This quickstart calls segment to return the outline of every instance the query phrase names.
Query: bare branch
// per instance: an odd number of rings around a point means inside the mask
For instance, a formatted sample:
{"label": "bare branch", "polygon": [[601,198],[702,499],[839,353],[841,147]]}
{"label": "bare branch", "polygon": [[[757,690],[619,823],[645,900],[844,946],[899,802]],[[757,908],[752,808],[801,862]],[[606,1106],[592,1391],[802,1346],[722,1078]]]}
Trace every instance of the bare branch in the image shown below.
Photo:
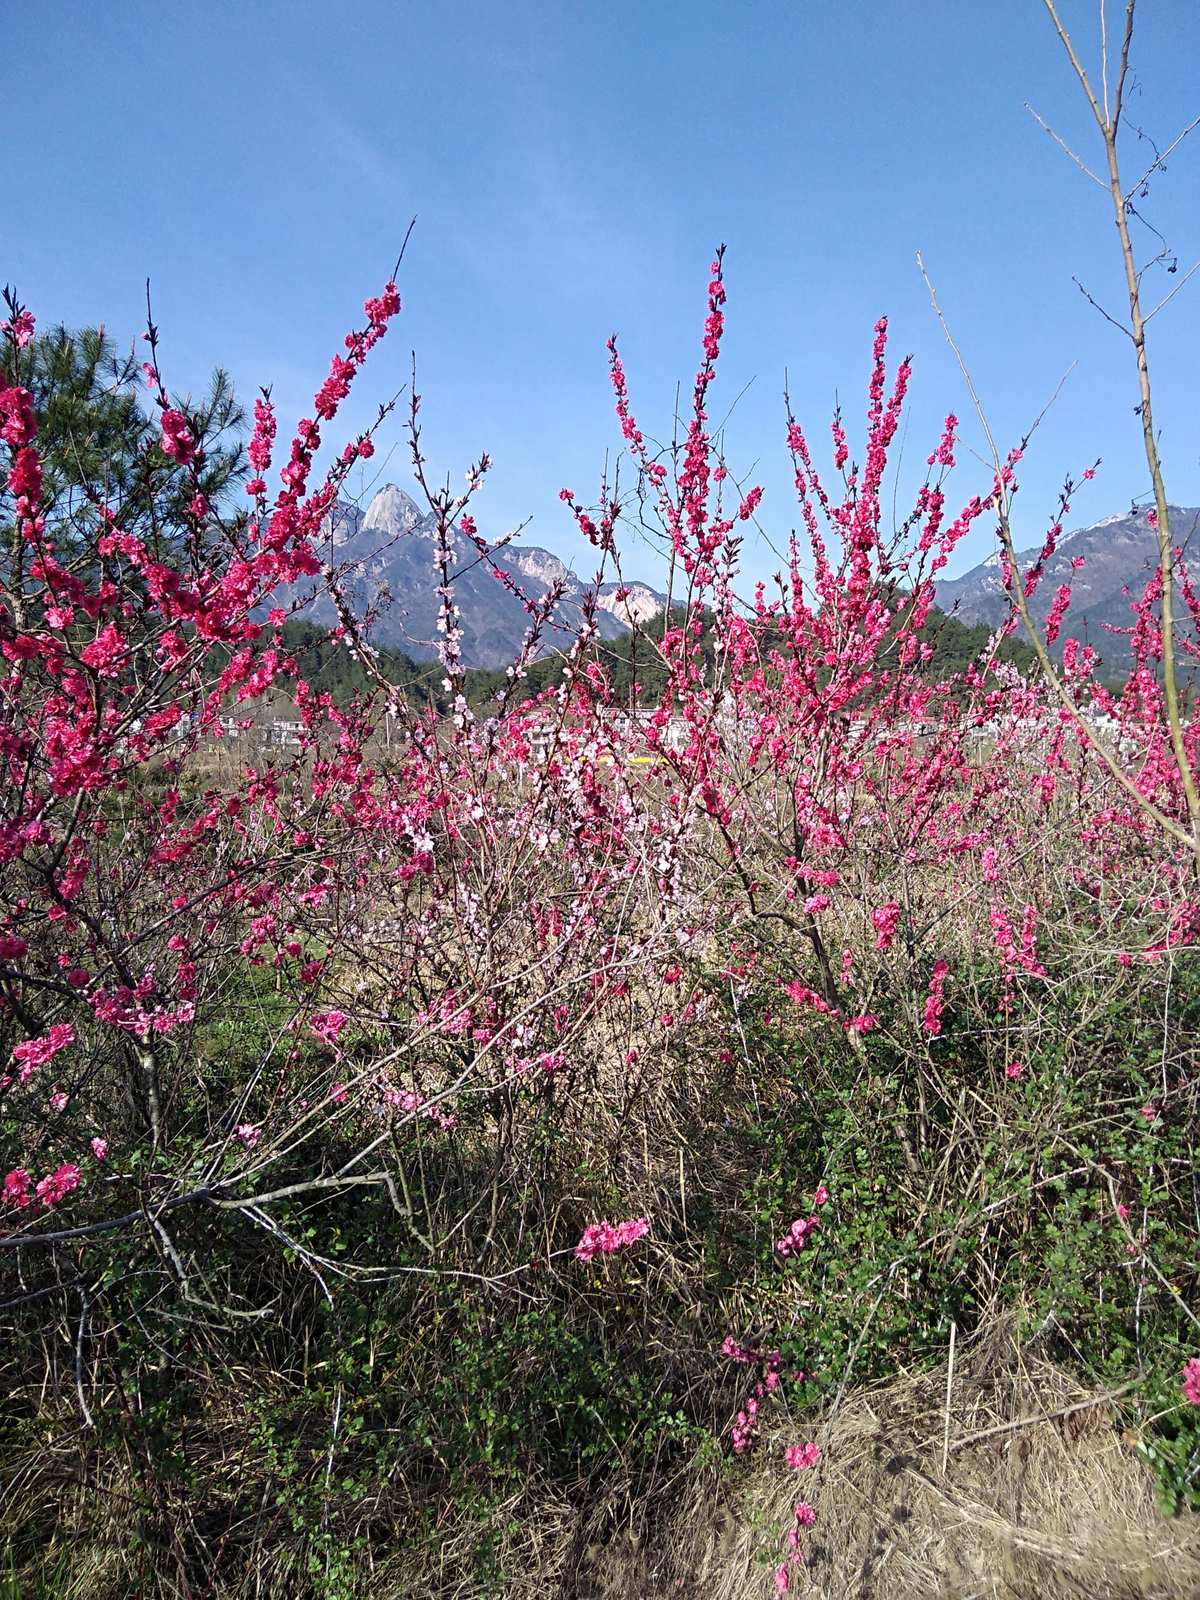
{"label": "bare branch", "polygon": [[1041,116],[1029,103],[1025,102],[1026,108],[1046,134],[1052,138],[1072,161],[1083,171],[1086,176],[1103,189],[1107,189],[1107,185],[1102,178],[1090,169],[1082,159]]}
{"label": "bare branch", "polygon": [[1125,198],[1127,202],[1140,191],[1149,178],[1158,170],[1162,169],[1167,159],[1173,152],[1200,124],[1200,114],[1184,128],[1161,154],[1156,153],[1155,159],[1142,175],[1126,192]]}
{"label": "bare branch", "polygon": [[1091,305],[1113,326],[1126,336],[1132,339],[1132,331],[1125,325],[1115,318],[1101,305],[1095,299],[1076,275],[1072,275],[1072,280]]}
{"label": "bare branch", "polygon": [[[1098,125],[1102,131],[1108,129],[1109,121],[1098,101],[1086,71],[1078,57],[1071,39],[1060,19],[1054,0],[1043,0],[1044,4],[1067,55],[1083,89]],[[1120,97],[1120,88],[1118,88],[1118,105]]]}
{"label": "bare branch", "polygon": [[1135,0],[1127,0],[1124,33],[1121,49],[1119,70],[1112,113],[1106,124],[1106,136],[1115,139],[1123,107],[1124,87],[1129,65],[1130,53],[1134,21]]}
{"label": "bare branch", "polygon": [[1165,308],[1197,271],[1200,267],[1200,259],[1197,259],[1175,286],[1168,293],[1144,318],[1144,323],[1148,324],[1150,320]]}

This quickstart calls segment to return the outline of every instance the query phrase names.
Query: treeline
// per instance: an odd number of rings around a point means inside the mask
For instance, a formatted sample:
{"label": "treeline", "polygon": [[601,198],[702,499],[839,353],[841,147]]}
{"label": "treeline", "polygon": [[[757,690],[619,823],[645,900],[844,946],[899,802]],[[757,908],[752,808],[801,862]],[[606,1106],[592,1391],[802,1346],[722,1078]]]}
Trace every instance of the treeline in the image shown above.
{"label": "treeline", "polygon": [[[587,658],[600,664],[608,677],[615,703],[623,705],[655,703],[666,688],[667,672],[660,650],[665,628],[682,626],[683,612],[673,611],[669,620],[661,615],[613,640],[596,641]],[[345,646],[313,623],[293,620],[284,627],[283,640],[308,682],[341,702],[370,688],[373,679]],[[959,674],[984,651],[993,632],[985,624],[968,625],[934,609],[918,637],[932,652],[921,671],[933,681]],[[437,662],[418,662],[401,650],[380,648],[375,662],[380,672],[410,703],[448,712],[450,699],[443,687],[443,670]],[[496,702],[510,680],[502,669],[470,669],[466,675],[466,697],[473,708],[483,713]],[[555,651],[532,662],[512,700],[516,704],[556,685],[566,657]],[[1033,649],[1015,637],[1002,642],[997,657],[1027,673],[1037,665]],[[699,646],[705,663],[711,667],[714,651],[712,617],[706,618]]]}
{"label": "treeline", "polygon": [[[374,686],[375,680],[342,641],[334,639],[326,629],[305,620],[290,620],[282,629],[282,641],[289,655],[295,658],[300,675],[316,690],[328,692],[337,703],[342,703]],[[377,650],[375,666],[386,681],[396,687],[412,705],[431,705],[443,714],[449,709],[450,698],[442,687],[444,672],[438,662],[418,662],[402,651],[384,647]]]}

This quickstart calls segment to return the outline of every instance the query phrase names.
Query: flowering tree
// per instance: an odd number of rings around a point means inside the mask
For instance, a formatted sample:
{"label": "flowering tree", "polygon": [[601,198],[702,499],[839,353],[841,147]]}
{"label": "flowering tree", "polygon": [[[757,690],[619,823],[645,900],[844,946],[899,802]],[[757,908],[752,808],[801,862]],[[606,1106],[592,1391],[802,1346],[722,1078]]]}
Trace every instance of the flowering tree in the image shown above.
{"label": "flowering tree", "polygon": [[[644,1350],[668,1344],[699,1249],[688,1178],[702,1189],[706,1250],[745,1252],[747,1188],[720,1165],[736,1119],[784,1106],[804,1170],[776,1175],[748,1290],[685,1307],[708,1344],[759,1375],[730,1405],[718,1379],[696,1414],[743,1455],[776,1396],[822,1380],[783,1357],[813,1301],[803,1286],[857,1222],[838,1192],[894,1147],[907,1209],[923,1218],[961,1181],[961,1207],[937,1234],[1010,1226],[977,1190],[997,1147],[1029,1228],[1069,1146],[1072,1178],[1103,1189],[1139,1271],[1168,1285],[1164,1324],[1185,1300],[1128,1211],[1137,1169],[1120,1140],[1103,1149],[1075,1126],[1047,1148],[1018,1097],[1067,1093],[1047,1068],[1083,968],[1097,1014],[1161,972],[1164,999],[1197,927],[1187,793],[1158,687],[1154,593],[1133,604],[1136,669],[1120,694],[1096,680],[1094,656],[1067,640],[1061,697],[1001,659],[1021,606],[962,671],[936,671],[935,579],[971,530],[1004,522],[1024,443],[953,502],[959,421],[948,416],[901,522],[887,517],[884,487],[912,373],[908,359],[889,369],[885,319],[874,330],[859,460],[848,420],[834,415],[827,468],[789,402],[784,427],[803,528],[774,587],[739,595],[740,537],[763,512],[762,490],[739,485],[709,424],[727,308],[722,251],[709,271],[701,350],[682,436],[661,448],[639,421],[616,340],[608,348],[615,407],[641,509],[658,516],[669,554],[669,611],[632,641],[661,687],[631,711],[599,650],[594,591],[549,683],[531,691],[530,670],[556,630],[560,590],[527,597],[474,520],[490,462],[480,454],[453,495],[430,464],[420,395],[409,392],[406,429],[414,476],[432,515],[444,718],[401,697],[337,573],[318,560],[319,536],[354,463],[372,458],[377,424],[316,465],[342,401],[401,306],[394,280],[366,303],[275,473],[278,420],[264,390],[244,458],[221,442],[235,412],[222,385],[198,408],[168,393],[152,321],[140,374],[149,413],[127,398],[96,458],[64,451],[55,353],[10,295],[0,412],[7,533],[0,629],[6,790],[0,803],[3,1201],[0,1252],[23,1333],[56,1322],[54,1373],[99,1439],[115,1383],[140,1392],[161,1352],[182,1371],[213,1326],[278,1343],[305,1295],[331,1310],[339,1339],[372,1295],[416,1295],[392,1324],[456,1328],[450,1372],[464,1386],[503,1330],[449,1294],[528,1297],[558,1358],[586,1349],[590,1318]],[[469,694],[455,584],[464,563],[482,560],[527,608],[528,635],[501,687],[481,710]],[[309,684],[285,642],[283,589],[324,583],[368,689],[343,704]],[[623,498],[615,472],[590,503],[566,487],[560,497],[602,581],[621,578]],[[1155,1100],[1123,1067],[1099,1068],[1105,1116],[1120,1117],[1134,1082],[1145,1128],[1180,1125],[1190,1091],[1170,1045]],[[435,1344],[426,1386],[444,1399],[394,1429],[419,1444],[430,1479],[455,1485],[445,1365]],[[299,746],[218,763],[229,732],[267,694],[291,700]],[[356,1375],[338,1353],[327,1456],[309,1470],[327,1569],[330,1477]],[[886,1290],[922,1248],[888,1212]],[[860,1313],[858,1268],[844,1259],[824,1300]],[[1070,506],[1068,483],[1035,570],[1014,587],[1031,594]],[[800,1501],[782,1574],[790,1582],[813,1507]],[[1102,716],[1117,730],[1108,761],[1094,759],[1089,728]],[[589,1422],[618,1382],[613,1374],[578,1402]],[[553,1437],[579,1397],[552,1394]],[[804,1470],[822,1459],[813,1440],[784,1458]],[[702,1423],[675,1409],[653,1435]],[[127,1357],[122,1330],[135,1323],[147,1346]]]}

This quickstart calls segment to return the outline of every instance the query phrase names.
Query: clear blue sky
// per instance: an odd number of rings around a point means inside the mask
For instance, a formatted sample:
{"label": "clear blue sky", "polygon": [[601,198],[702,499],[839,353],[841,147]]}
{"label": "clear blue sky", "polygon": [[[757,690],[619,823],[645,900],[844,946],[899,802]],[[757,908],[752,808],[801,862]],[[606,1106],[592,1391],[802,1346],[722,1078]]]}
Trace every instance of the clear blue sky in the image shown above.
{"label": "clear blue sky", "polygon": [[[1117,309],[1121,285],[1106,200],[1041,133],[1022,106],[1026,98],[1093,156],[1095,135],[1039,0],[501,0],[489,4],[208,0],[196,5],[43,1],[13,9],[5,23],[6,194],[0,268],[45,322],[104,323],[124,340],[139,330],[143,278],[152,277],[166,371],[177,387],[199,384],[213,363],[228,365],[245,396],[272,381],[284,424],[302,412],[359,305],[385,278],[411,215],[419,219],[400,284],[406,308],[358,384],[351,424],[406,379],[410,348],[417,352],[430,458],[455,474],[483,447],[497,460],[479,520],[491,535],[532,514],[528,539],[577,554],[557,488],[593,493],[606,450],[620,444],[606,379],[604,337],[620,332],[639,416],[648,431],[668,431],[675,383],[693,373],[707,264],[716,241],[728,243],[729,327],[716,413],[750,383],[726,434],[731,461],[764,482],[763,525],[780,536],[797,520],[783,452],[781,390],[786,367],[799,415],[821,442],[835,391],[859,415],[873,320],[891,316],[895,352],[916,355],[908,461],[923,464],[946,409],[970,409],[913,262],[922,248],[1000,437],[1015,439],[1074,361],[1078,363],[1025,468],[1017,531],[1036,537],[1062,474],[1103,455],[1106,467],[1074,509],[1081,523],[1123,508],[1145,490],[1129,347],[1081,299],[1072,272]],[[1143,0],[1131,116],[1163,143],[1200,110],[1200,7],[1191,0]],[[1199,504],[1200,273],[1153,328],[1158,407],[1172,498]],[[1200,132],[1159,180],[1146,207],[1186,266],[1200,253]],[[1083,48],[1095,56],[1096,0],[1062,0]],[[747,552],[752,577],[776,566],[762,547]],[[407,482],[399,429],[388,476]],[[982,532],[957,570],[989,553]],[[959,475],[964,498],[982,475]],[[1179,280],[1154,274],[1150,294]]]}

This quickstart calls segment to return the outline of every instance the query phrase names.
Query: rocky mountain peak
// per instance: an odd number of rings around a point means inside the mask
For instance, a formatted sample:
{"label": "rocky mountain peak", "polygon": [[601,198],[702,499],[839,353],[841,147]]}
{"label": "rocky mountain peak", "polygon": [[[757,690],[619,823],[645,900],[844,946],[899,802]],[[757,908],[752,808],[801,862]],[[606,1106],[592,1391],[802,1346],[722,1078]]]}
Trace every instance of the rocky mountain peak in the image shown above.
{"label": "rocky mountain peak", "polygon": [[397,486],[389,483],[380,488],[371,501],[360,526],[365,530],[378,530],[390,536],[395,536],[413,531],[423,520],[422,512],[411,496]]}
{"label": "rocky mountain peak", "polygon": [[[337,501],[323,523],[319,554],[338,570],[341,590],[356,615],[373,615],[372,638],[376,644],[398,648],[421,661],[436,656],[438,608],[433,543],[434,518],[400,487],[389,483],[377,490],[364,513],[354,502]],[[463,660],[468,667],[506,667],[519,653],[531,619],[520,599],[495,578],[487,562],[477,559],[461,539],[454,560],[459,572],[453,588],[461,619]],[[495,547],[495,566],[508,573],[530,601],[540,601],[554,583],[564,590],[553,621],[544,631],[544,648],[563,648],[582,622],[586,583],[556,554],[537,546],[512,543]],[[666,599],[644,583],[603,584],[596,597],[597,625],[602,638],[615,638],[660,612]],[[334,627],[338,620],[331,598],[319,584],[303,593],[297,585],[292,596],[303,604],[301,615],[322,627]]]}

